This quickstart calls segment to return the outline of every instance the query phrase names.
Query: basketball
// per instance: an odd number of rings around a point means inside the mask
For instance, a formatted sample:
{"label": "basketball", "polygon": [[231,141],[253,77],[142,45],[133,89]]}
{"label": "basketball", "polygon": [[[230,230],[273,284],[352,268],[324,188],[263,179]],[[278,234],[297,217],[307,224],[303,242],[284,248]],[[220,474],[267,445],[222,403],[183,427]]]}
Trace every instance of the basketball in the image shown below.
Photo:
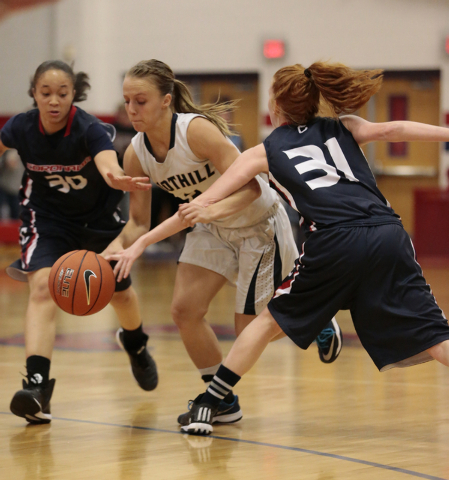
{"label": "basketball", "polygon": [[100,311],[109,303],[115,290],[116,283],[113,271],[109,263],[101,256],[91,251],[83,250],[77,250],[65,254],[56,261],[50,272],[48,283],[51,295],[56,304],[63,310],[68,313],[79,316],[91,315]]}

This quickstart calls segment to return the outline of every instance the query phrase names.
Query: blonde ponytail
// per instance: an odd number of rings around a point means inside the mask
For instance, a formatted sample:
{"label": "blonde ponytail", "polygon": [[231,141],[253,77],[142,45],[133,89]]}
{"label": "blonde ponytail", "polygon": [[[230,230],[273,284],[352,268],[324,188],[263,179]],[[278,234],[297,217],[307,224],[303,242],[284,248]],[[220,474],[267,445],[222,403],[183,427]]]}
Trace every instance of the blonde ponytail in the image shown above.
{"label": "blonde ponytail", "polygon": [[223,135],[228,136],[233,134],[230,127],[222,115],[234,111],[237,107],[238,101],[232,101],[220,103],[218,101],[212,104],[196,105],[186,84],[181,81],[176,79],[174,74],[170,67],[164,63],[158,60],[153,59],[146,61],[141,61],[133,67],[126,73],[128,77],[144,78],[156,85],[162,95],[171,94],[173,98],[172,101],[172,108],[175,113],[196,113],[204,116],[219,129]]}

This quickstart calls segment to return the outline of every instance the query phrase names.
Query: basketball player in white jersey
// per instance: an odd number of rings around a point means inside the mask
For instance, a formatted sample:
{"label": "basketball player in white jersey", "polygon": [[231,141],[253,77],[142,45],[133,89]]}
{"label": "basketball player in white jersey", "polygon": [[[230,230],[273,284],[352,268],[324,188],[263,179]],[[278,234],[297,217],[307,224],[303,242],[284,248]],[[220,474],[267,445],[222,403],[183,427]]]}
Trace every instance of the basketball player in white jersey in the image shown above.
{"label": "basketball player in white jersey", "polygon": [[[233,195],[207,208],[208,223],[198,223],[187,236],[185,245],[180,257],[175,283],[171,312],[188,353],[206,383],[210,381],[222,362],[222,354],[216,335],[204,318],[212,299],[227,282],[236,285],[235,326],[237,335],[262,311],[283,279],[292,269],[298,254],[287,215],[276,193],[259,177]],[[231,134],[229,127],[220,115],[234,105],[195,105],[186,86],[174,77],[172,70],[163,61],[141,61],[127,72],[123,86],[123,94],[128,115],[137,133],[124,155],[124,168],[128,175],[137,176],[146,175],[161,188],[188,202],[203,192],[232,164],[240,153],[227,137]],[[130,192],[130,219],[119,236],[110,245],[104,254],[108,259],[118,260],[118,281],[127,276],[134,260],[151,244],[162,239],[157,233],[162,231],[165,238],[180,229],[180,221],[177,214],[149,233],[151,192]],[[336,359],[341,349],[341,332],[334,318],[330,321],[317,340],[321,360],[329,364]],[[242,416],[237,396],[230,392],[220,405],[213,422],[228,423],[239,421]],[[182,426],[187,420],[188,414],[179,415],[178,421]],[[129,249],[123,251],[123,245],[135,242]]]}

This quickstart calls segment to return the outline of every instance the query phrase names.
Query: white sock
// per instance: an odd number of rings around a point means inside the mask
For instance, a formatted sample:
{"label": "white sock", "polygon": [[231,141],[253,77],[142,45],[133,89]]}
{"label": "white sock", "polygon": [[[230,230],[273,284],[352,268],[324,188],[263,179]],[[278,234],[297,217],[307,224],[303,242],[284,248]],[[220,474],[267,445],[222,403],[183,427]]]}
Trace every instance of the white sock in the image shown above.
{"label": "white sock", "polygon": [[218,370],[221,365],[221,363],[214,366],[209,367],[201,369],[198,369],[201,376],[204,382],[209,385],[212,380],[213,376],[217,373]]}

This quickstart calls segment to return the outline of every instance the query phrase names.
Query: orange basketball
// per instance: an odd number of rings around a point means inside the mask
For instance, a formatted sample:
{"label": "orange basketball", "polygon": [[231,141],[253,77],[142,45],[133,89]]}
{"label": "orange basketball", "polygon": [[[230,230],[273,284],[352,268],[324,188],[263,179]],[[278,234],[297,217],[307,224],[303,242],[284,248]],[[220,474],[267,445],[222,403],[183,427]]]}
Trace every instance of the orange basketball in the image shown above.
{"label": "orange basketball", "polygon": [[91,315],[100,311],[109,303],[115,290],[116,282],[113,271],[109,263],[101,256],[91,251],[83,250],[77,250],[65,254],[56,261],[50,272],[48,284],[52,298],[61,309],[68,313],[79,316]]}

